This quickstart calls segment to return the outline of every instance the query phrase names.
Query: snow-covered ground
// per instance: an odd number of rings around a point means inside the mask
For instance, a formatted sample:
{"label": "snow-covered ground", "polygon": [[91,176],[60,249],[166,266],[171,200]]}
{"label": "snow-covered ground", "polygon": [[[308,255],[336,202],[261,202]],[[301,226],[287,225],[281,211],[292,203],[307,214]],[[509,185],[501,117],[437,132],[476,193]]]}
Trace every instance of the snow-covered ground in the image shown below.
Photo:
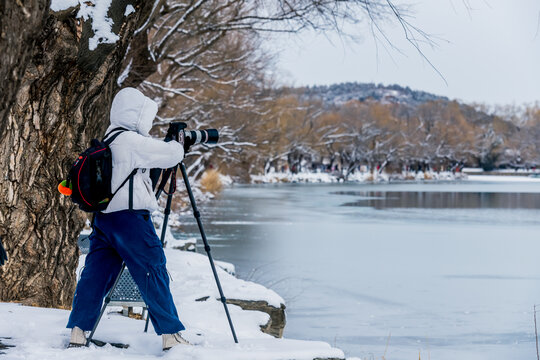
{"label": "snow-covered ground", "polygon": [[[166,248],[167,264],[172,280],[171,289],[181,320],[187,328],[182,334],[195,346],[178,346],[165,353],[161,349],[161,340],[150,325],[148,333],[143,333],[144,321],[124,317],[117,313],[118,309],[111,307],[100,323],[94,338],[104,341],[126,343],[131,346],[127,349],[120,349],[107,345],[101,348],[91,344],[90,348],[67,349],[70,331],[65,328],[69,314],[69,310],[49,309],[24,306],[12,303],[0,303],[0,342],[15,346],[4,351],[3,359],[115,359],[151,359],[156,358],[179,359],[221,359],[225,360],[288,359],[344,358],[343,352],[324,342],[278,339],[261,332],[260,327],[268,322],[269,314],[257,311],[246,311],[235,305],[228,305],[240,344],[234,344],[222,303],[218,300],[219,296],[208,259],[205,255]],[[278,294],[258,284],[237,279],[223,269],[234,272],[233,265],[217,261],[217,269],[226,296],[230,299],[263,300],[278,308],[284,301]],[[208,296],[207,301],[194,301]],[[84,261],[84,254],[80,260],[80,268]]]}

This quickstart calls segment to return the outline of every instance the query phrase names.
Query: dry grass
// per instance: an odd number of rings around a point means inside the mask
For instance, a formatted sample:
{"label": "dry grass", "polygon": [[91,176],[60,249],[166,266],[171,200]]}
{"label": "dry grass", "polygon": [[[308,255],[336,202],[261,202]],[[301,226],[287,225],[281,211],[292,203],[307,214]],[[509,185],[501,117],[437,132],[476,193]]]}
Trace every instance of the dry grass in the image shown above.
{"label": "dry grass", "polygon": [[[139,320],[146,320],[143,318],[143,314],[135,313],[133,307],[129,307],[128,310],[128,317],[131,318]],[[117,312],[116,313],[124,315],[122,310]]]}
{"label": "dry grass", "polygon": [[209,192],[214,194],[218,193],[222,190],[223,186],[222,181],[221,183],[220,175],[218,171],[214,169],[207,169],[203,174],[200,181],[201,189],[205,192]]}

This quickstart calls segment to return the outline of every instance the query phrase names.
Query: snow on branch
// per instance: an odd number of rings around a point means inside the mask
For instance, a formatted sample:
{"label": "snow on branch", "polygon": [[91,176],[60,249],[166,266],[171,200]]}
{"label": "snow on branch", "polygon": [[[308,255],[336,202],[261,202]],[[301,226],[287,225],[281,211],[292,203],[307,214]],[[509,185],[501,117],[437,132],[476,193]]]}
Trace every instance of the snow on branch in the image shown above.
{"label": "snow on branch", "polygon": [[191,92],[195,91],[194,89],[190,88],[169,88],[153,82],[148,81],[144,81],[142,85],[147,85],[161,90],[167,92],[182,96],[194,102],[198,101],[194,98],[186,94],[186,92]]}
{"label": "snow on branch", "polygon": [[119,40],[119,36],[112,31],[113,21],[108,17],[108,13],[112,0],[103,0],[99,1],[95,1],[95,4],[90,1],[81,3],[81,7],[77,16],[77,17],[81,17],[86,21],[92,21],[92,28],[94,32],[94,36],[89,39],[89,50],[95,50],[99,44],[105,43],[112,44]]}

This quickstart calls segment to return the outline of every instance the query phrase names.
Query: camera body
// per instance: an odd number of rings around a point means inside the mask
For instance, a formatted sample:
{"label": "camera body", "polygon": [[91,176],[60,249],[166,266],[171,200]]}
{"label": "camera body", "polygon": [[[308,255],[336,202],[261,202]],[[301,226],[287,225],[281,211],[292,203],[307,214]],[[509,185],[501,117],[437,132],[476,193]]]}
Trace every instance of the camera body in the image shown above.
{"label": "camera body", "polygon": [[184,136],[184,131],[187,127],[187,124],[183,122],[170,122],[169,125],[165,139],[165,142],[168,142],[172,140],[183,142]]}

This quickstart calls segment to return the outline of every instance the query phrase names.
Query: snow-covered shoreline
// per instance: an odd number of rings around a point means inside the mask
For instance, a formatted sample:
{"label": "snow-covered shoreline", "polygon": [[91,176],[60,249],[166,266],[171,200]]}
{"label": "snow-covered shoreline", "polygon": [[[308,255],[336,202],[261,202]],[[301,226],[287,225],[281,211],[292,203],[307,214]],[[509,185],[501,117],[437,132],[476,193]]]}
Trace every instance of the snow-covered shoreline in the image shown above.
{"label": "snow-covered shoreline", "polygon": [[348,176],[346,181],[342,176],[330,173],[320,172],[301,172],[297,173],[285,172],[272,172],[262,175],[251,175],[251,182],[256,184],[273,183],[341,183],[346,182],[355,183],[375,183],[397,181],[426,181],[441,180],[446,181],[466,179],[467,175],[462,173],[446,172],[426,172],[420,171],[416,172],[388,173],[384,172],[380,173],[376,172],[356,172]]}
{"label": "snow-covered shoreline", "polygon": [[319,172],[302,172],[294,174],[290,172],[272,172],[262,175],[251,175],[251,181],[253,184],[298,183],[375,183],[396,182],[411,181],[415,182],[444,181],[454,181],[458,180],[471,181],[494,182],[540,182],[540,174],[536,172],[529,173],[512,171],[497,171],[492,173],[484,172],[480,169],[466,169],[469,171],[457,172],[448,172],[450,171],[438,172],[429,171],[407,172],[397,173],[357,172],[348,176],[346,181],[340,176],[329,173]]}
{"label": "snow-covered shoreline", "polygon": [[[196,346],[179,346],[166,353],[161,351],[161,340],[150,325],[148,333],[143,333],[144,321],[122,316],[118,313],[118,308],[110,307],[99,325],[95,338],[104,341],[130,344],[129,349],[120,349],[107,345],[101,348],[94,345],[80,349],[66,349],[69,339],[69,329],[65,328],[69,314],[69,310],[37,308],[13,303],[0,303],[0,313],[2,317],[0,324],[0,338],[3,344],[15,346],[4,351],[4,359],[71,359],[76,356],[79,360],[90,359],[114,359],[121,357],[126,359],[181,358],[207,360],[219,358],[224,360],[285,359],[311,360],[316,359],[345,359],[344,352],[323,342],[277,338],[262,332],[260,328],[268,324],[270,317],[266,312],[245,310],[234,304],[228,305],[240,344],[234,344],[207,256],[197,253],[166,248],[167,266],[171,276],[171,290],[182,321],[186,326],[185,337]],[[234,265],[222,262],[216,262],[218,274],[227,299],[249,302],[261,301],[277,309],[283,306],[284,300],[273,291],[255,283],[233,277]],[[78,273],[82,267],[85,255],[81,255]]]}

